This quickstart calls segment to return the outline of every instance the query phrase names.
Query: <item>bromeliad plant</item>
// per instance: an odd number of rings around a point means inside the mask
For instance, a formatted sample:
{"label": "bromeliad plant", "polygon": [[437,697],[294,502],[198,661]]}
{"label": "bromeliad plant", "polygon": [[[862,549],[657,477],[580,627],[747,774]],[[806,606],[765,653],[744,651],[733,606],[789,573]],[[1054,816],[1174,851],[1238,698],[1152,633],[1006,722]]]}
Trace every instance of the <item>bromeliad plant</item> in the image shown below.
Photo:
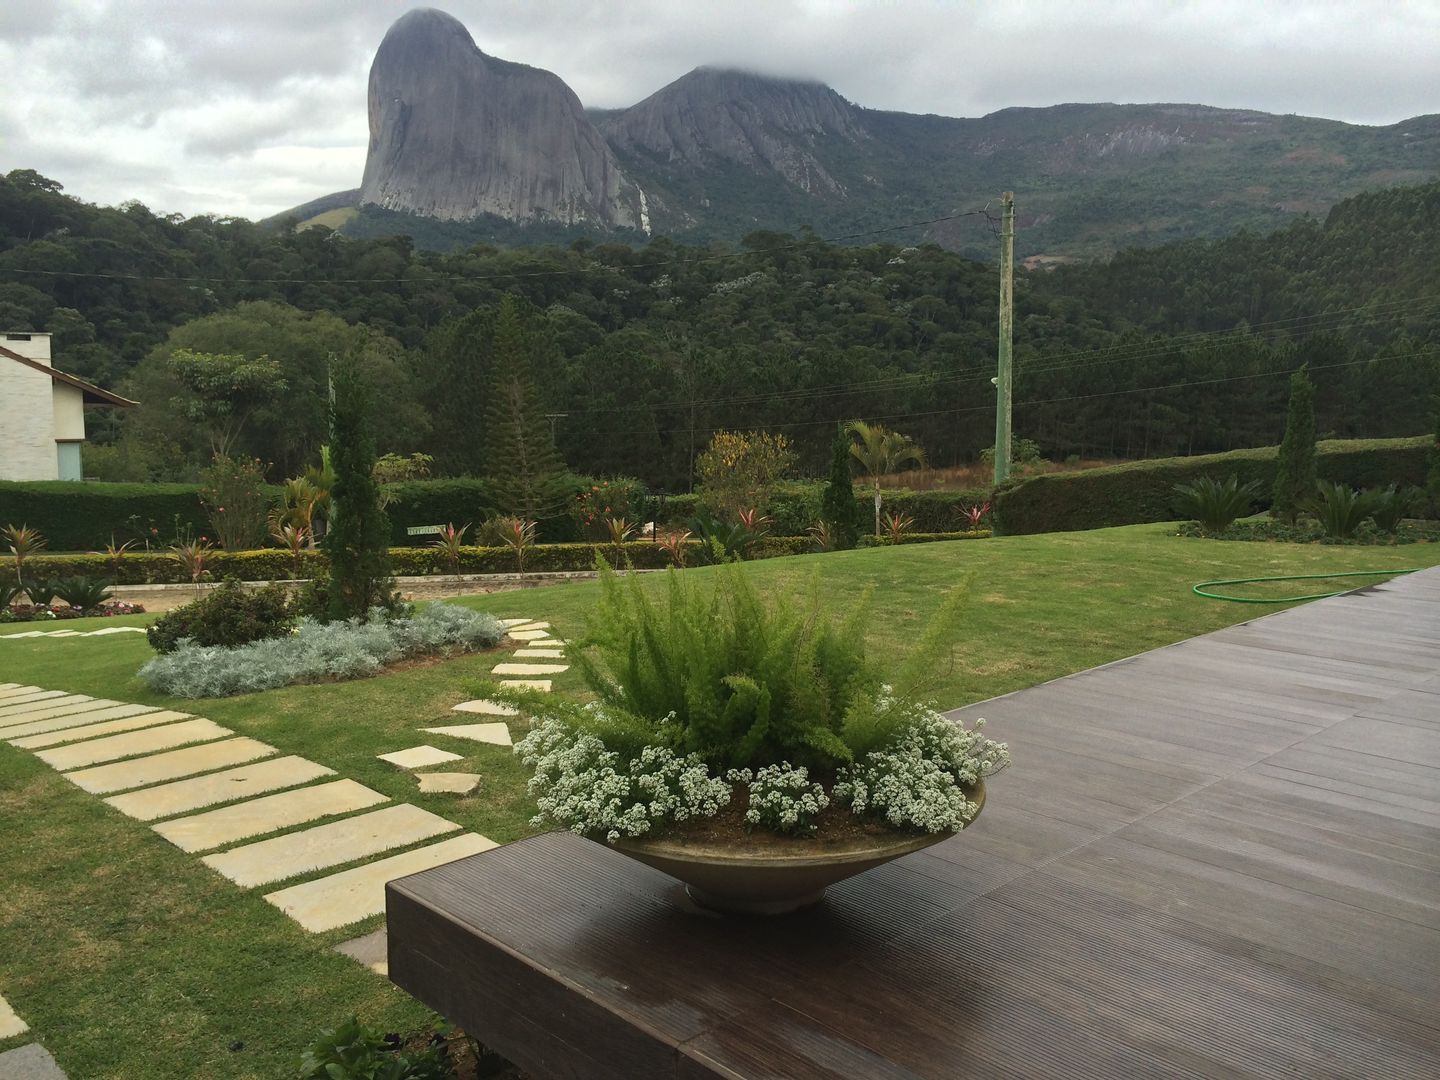
{"label": "bromeliad plant", "polygon": [[441,531],[438,538],[430,543],[430,547],[437,549],[452,574],[458,575],[460,562],[463,552],[464,538],[466,533],[472,526],[468,523],[457,528],[450,522]]}
{"label": "bromeliad plant", "polygon": [[868,595],[851,604],[843,620],[822,613],[818,577],[803,609],[764,603],[740,565],[718,568],[713,591],[687,584],[672,571],[658,600],[633,577],[622,580],[601,561],[601,599],[574,660],[596,700],[582,706],[546,698],[527,699],[537,723],[515,751],[535,771],[530,786],[545,821],[612,842],[718,814],[735,800],[746,827],[806,836],[821,827],[826,808],[838,807],[889,829],[936,833],[961,829],[979,809],[970,797],[977,780],[1009,763],[1008,749],[942,716],[914,692],[956,627],[965,590],[956,590],[897,679],[910,693],[894,692],[865,657],[863,633],[869,619]]}

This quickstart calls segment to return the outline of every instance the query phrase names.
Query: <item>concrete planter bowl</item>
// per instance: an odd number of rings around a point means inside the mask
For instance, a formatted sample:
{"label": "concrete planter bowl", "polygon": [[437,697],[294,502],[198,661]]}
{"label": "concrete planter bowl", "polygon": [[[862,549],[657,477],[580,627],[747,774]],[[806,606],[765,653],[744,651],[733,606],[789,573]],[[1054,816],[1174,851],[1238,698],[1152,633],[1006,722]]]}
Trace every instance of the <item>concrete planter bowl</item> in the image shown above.
{"label": "concrete planter bowl", "polygon": [[[896,832],[888,835],[869,836],[830,845],[801,839],[782,844],[699,844],[677,839],[625,839],[607,846],[683,882],[690,897],[701,906],[718,912],[757,915],[776,915],[797,911],[818,903],[832,884],[952,837],[955,833],[922,834]],[[967,794],[978,806],[976,818],[985,803],[985,788],[982,780]]]}

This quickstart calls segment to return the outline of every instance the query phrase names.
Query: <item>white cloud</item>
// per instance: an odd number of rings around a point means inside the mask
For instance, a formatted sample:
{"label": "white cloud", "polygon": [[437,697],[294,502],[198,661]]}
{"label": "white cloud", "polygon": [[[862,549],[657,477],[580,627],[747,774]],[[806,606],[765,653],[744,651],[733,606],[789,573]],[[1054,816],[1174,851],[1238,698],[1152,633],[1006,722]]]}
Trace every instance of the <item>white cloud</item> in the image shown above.
{"label": "white cloud", "polygon": [[[455,0],[445,8],[466,23],[482,50],[559,73],[589,106],[618,107],[633,103],[700,64],[733,64],[773,74],[818,78],[860,105],[973,117],[1011,105],[1039,106],[1069,101],[1179,101],[1317,115],[1361,123],[1388,123],[1440,109],[1440,4],[1430,0],[1312,0],[1306,2],[1030,0],[994,5],[925,0],[688,0],[626,0],[621,4],[560,0]],[[411,5],[343,0],[9,0],[0,7],[0,62],[8,78],[0,103],[0,168],[35,168],[81,197],[110,204],[136,197],[158,211],[261,216],[359,182],[367,139],[366,80],[369,63],[388,25]]]}

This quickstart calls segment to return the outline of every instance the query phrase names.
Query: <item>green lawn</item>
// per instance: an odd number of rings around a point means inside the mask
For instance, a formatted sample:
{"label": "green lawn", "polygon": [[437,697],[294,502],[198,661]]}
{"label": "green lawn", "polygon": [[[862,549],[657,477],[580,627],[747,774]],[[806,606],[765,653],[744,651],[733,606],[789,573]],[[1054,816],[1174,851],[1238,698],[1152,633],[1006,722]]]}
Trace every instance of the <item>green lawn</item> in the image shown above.
{"label": "green lawn", "polygon": [[[307,934],[251,891],[241,890],[139,824],[71,785],[29,753],[0,743],[0,897],[0,991],[74,1078],[283,1077],[312,1033],[353,1013],[386,1029],[409,1030],[423,1026],[427,1013],[399,991],[327,946],[371,928],[368,924],[319,936]],[[913,546],[767,561],[747,566],[761,590],[780,599],[797,595],[818,571],[826,603],[842,609],[873,583],[873,654],[883,663],[901,660],[947,592],[974,575],[973,595],[950,662],[935,674],[934,695],[947,708],[999,694],[1262,615],[1272,609],[1197,599],[1189,586],[1202,579],[1440,565],[1440,545],[1352,548],[1223,542],[1173,537],[1164,525]],[[530,812],[522,773],[507,750],[420,734],[417,727],[460,721],[449,710],[494,663],[493,656],[469,657],[345,684],[297,687],[225,700],[178,704],[148,692],[133,674],[151,652],[140,635],[0,642],[0,680],[190,710],[291,753],[304,755],[397,799],[413,802],[503,843],[526,834]],[[561,637],[578,638],[596,586],[583,583],[462,599],[477,610],[549,620]],[[417,794],[412,776],[375,760],[375,755],[422,742],[467,755],[452,767],[485,776],[480,792],[462,799]],[[65,623],[73,629],[148,621],[139,617]],[[558,692],[579,692],[573,670],[555,679]],[[0,626],[0,635],[34,628],[28,625]],[[1024,746],[1015,746],[1016,768],[1024,768]]]}

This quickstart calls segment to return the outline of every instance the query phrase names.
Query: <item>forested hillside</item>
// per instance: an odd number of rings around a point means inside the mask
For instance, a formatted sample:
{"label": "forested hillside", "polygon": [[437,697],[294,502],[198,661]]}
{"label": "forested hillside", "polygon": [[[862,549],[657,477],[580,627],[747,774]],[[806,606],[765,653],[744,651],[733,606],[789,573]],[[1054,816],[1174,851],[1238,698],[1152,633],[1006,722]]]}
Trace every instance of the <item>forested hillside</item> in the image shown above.
{"label": "forested hillside", "polygon": [[[686,247],[659,238],[642,248],[582,241],[567,246],[418,253],[406,239],[348,240],[322,228],[272,231],[241,220],[160,216],[138,204],[102,209],[68,198],[53,181],[21,169],[0,180],[0,328],[53,330],[59,366],[136,396],[144,407],[94,431],[126,446],[126,474],[186,478],[205,456],[204,439],[173,409],[164,364],[175,348],[271,356],[286,371],[291,392],[257,411],[239,445],[287,474],[314,455],[323,435],[318,396],[331,352],[363,352],[389,403],[381,450],[430,452],[443,461],[483,423],[487,358],[476,344],[487,315],[507,292],[520,294],[544,313],[538,382],[562,452],[577,470],[635,475],[670,491],[687,487],[693,453],[719,428],[769,428],[791,436],[807,468],[821,472],[835,422],[875,418],[916,438],[940,465],[972,459],[993,436],[996,269],[932,246],[827,244],[807,235],[752,233],[741,246]],[[1431,396],[1440,389],[1440,183],[1361,196],[1279,232],[1122,253],[1108,263],[1018,273],[1015,430],[1051,456],[1162,456],[1274,443],[1281,433],[1288,370],[1308,361],[1318,386],[1317,424],[1322,436],[1391,436],[1428,431]]]}

